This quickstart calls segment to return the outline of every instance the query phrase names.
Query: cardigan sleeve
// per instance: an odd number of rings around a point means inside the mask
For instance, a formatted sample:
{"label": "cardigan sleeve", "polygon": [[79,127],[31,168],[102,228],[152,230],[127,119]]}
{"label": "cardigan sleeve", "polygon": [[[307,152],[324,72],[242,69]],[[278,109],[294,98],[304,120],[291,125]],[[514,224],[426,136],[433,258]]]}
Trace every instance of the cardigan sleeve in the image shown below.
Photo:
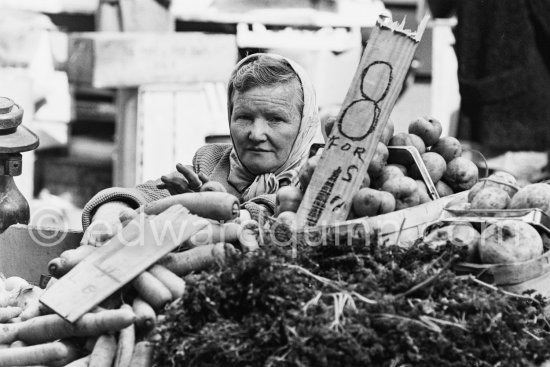
{"label": "cardigan sleeve", "polygon": [[[82,224],[84,230],[89,226],[98,207],[108,202],[115,201],[124,202],[134,209],[147,203],[158,200],[171,195],[167,189],[160,189],[156,186],[162,183],[160,179],[148,181],[133,188],[114,187],[103,190],[98,193],[88,201],[83,209],[82,220]],[[202,147],[198,150],[193,158],[193,166],[196,173],[201,172],[209,176],[220,160],[232,147],[228,144],[211,144]]]}

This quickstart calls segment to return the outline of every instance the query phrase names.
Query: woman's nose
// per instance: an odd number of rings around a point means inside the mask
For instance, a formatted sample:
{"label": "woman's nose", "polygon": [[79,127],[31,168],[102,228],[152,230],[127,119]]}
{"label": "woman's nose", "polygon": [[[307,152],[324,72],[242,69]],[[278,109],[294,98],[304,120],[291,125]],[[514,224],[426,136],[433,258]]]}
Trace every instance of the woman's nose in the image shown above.
{"label": "woman's nose", "polygon": [[254,120],[254,121],[249,132],[249,139],[252,141],[259,142],[267,140],[267,123],[264,119],[260,118],[258,118]]}

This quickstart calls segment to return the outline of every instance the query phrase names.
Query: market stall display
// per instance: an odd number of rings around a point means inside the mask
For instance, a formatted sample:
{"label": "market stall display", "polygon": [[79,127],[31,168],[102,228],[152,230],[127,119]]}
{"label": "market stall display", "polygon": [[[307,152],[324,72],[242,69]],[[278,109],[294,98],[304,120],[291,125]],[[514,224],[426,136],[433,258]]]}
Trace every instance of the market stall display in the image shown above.
{"label": "market stall display", "polygon": [[[0,277],[0,366],[8,366],[310,366],[484,366],[504,364],[512,366],[541,366],[550,361],[549,287],[548,254],[550,227],[549,207],[550,185],[543,182],[519,188],[515,177],[501,171],[480,180],[477,166],[462,155],[463,147],[456,139],[441,136],[442,128],[436,118],[423,117],[412,120],[407,133],[396,133],[387,119],[399,89],[390,85],[403,76],[420,36],[387,19],[379,21],[339,117],[326,127],[326,148],[309,159],[299,173],[301,187],[284,186],[277,189],[275,213],[252,220],[237,198],[214,183],[205,184],[198,192],[185,193],[154,201],[120,216],[121,230],[102,246],[85,245],[64,251],[48,262],[51,279],[43,290],[18,276]],[[389,52],[379,52],[378,45],[390,41]],[[387,224],[399,223],[398,229],[385,230]]]}

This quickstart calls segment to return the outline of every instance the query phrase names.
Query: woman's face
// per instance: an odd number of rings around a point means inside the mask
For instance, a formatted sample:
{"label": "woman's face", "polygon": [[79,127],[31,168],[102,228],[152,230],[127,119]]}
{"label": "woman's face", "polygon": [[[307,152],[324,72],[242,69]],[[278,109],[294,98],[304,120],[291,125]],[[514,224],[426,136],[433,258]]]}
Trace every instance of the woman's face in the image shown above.
{"label": "woman's face", "polygon": [[235,91],[233,95],[233,108],[230,123],[230,131],[235,149],[242,164],[252,173],[256,175],[275,171],[284,164],[288,157],[298,133],[301,121],[301,106],[299,90],[301,87],[297,81],[273,86],[255,87],[244,92]]}

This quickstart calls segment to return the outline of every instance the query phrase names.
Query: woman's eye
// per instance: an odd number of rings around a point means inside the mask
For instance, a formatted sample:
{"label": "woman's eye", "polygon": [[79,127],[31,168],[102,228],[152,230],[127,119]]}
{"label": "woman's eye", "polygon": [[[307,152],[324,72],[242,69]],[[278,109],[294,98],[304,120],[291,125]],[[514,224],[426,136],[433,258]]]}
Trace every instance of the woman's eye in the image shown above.
{"label": "woman's eye", "polygon": [[270,116],[268,117],[268,121],[273,122],[285,122],[284,118],[280,117],[282,116],[278,116],[274,115],[276,116]]}
{"label": "woman's eye", "polygon": [[251,119],[251,117],[246,115],[240,115],[236,116],[235,120],[238,121],[250,121]]}

